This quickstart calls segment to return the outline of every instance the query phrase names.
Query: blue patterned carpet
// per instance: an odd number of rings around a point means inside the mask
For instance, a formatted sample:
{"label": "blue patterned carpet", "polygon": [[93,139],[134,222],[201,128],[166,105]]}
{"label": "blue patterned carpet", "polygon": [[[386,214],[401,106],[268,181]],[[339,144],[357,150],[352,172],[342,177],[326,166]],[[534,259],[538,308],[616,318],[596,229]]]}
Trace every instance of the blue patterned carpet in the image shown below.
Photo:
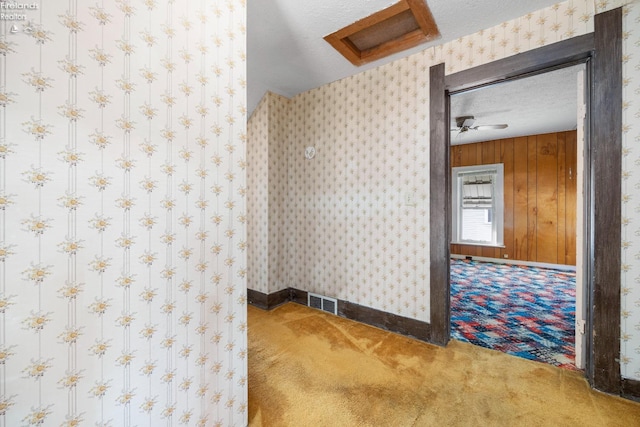
{"label": "blue patterned carpet", "polygon": [[575,309],[575,273],[541,268],[490,263],[456,259],[451,261],[451,318],[453,338],[521,357],[575,370],[574,327]]}

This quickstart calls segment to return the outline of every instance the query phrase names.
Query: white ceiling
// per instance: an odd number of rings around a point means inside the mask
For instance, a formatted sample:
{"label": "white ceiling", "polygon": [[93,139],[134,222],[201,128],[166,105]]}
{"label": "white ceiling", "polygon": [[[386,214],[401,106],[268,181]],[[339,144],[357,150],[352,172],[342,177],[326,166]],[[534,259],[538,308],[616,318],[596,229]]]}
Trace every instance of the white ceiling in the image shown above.
{"label": "white ceiling", "polygon": [[472,116],[476,119],[475,125],[507,124],[508,128],[501,130],[472,130],[462,133],[451,131],[451,141],[452,145],[506,138],[563,131],[576,129],[578,88],[577,77],[579,70],[585,69],[584,65],[577,65],[534,76],[494,85],[471,91],[465,92],[451,96],[451,129],[456,127],[455,117]]}
{"label": "white ceiling", "polygon": [[356,21],[394,4],[397,0],[248,0],[247,5],[248,20],[247,29],[247,52],[248,110],[250,115],[267,90],[288,97],[383,64],[429,47],[447,42],[554,4],[556,0],[482,0],[427,0],[442,37],[434,41],[359,67],[354,66],[328,44],[323,37]]}

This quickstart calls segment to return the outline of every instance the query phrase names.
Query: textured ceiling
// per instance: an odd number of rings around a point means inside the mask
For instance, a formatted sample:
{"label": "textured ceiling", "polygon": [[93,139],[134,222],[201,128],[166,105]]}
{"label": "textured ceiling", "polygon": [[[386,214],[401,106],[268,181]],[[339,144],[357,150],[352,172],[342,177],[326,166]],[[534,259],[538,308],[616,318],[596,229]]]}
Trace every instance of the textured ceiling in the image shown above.
{"label": "textured ceiling", "polygon": [[440,39],[368,64],[358,67],[352,65],[326,42],[323,37],[345,26],[385,8],[397,1],[386,0],[249,0],[247,4],[248,22],[247,76],[248,82],[248,109],[250,114],[267,90],[289,97],[411,54],[429,47],[447,42],[554,4],[555,0],[521,0],[515,1],[493,0],[427,0],[442,35]]}
{"label": "textured ceiling", "polygon": [[513,137],[562,131],[576,129],[577,119],[577,98],[578,90],[577,73],[584,68],[584,64],[575,66],[466,92],[451,96],[451,129],[456,127],[455,118],[462,116],[475,116],[476,125],[507,124],[508,128],[501,130],[472,130],[462,133],[451,131],[451,141],[452,145]]}

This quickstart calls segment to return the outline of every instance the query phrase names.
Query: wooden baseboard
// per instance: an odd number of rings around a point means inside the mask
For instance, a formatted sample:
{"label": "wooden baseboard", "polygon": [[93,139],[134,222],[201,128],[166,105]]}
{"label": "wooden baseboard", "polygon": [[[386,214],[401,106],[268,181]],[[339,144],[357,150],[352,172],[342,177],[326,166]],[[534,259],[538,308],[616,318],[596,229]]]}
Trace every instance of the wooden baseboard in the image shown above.
{"label": "wooden baseboard", "polygon": [[393,332],[414,338],[426,342],[430,342],[431,338],[431,331],[430,324],[425,322],[397,315],[368,307],[345,301],[339,300],[338,305],[338,314],[343,317]]}
{"label": "wooden baseboard", "polygon": [[623,378],[622,381],[622,397],[636,401],[640,401],[640,381],[636,380]]}
{"label": "wooden baseboard", "polygon": [[268,295],[264,293],[250,289],[247,289],[247,300],[249,304],[265,310],[269,309],[268,308]]}
{"label": "wooden baseboard", "polygon": [[290,300],[289,296],[290,294],[290,289],[284,289],[271,294],[267,294],[257,291],[251,289],[247,289],[247,297],[248,303],[262,309],[266,310],[270,310]]}
{"label": "wooden baseboard", "polygon": [[[345,318],[363,323],[424,341],[430,342],[431,336],[431,329],[429,323],[423,322],[418,320],[400,316],[390,313],[342,300],[338,300],[338,315]],[[290,288],[276,293],[267,295],[253,290],[248,290],[248,297],[249,303],[263,309],[271,309],[287,301],[294,302],[306,306],[308,293],[302,290],[294,288]]]}
{"label": "wooden baseboard", "polygon": [[267,299],[268,305],[268,309],[274,308],[289,301],[290,289],[285,289],[269,294]]}
{"label": "wooden baseboard", "polygon": [[306,306],[308,303],[308,292],[306,291],[301,290],[293,288],[289,288],[290,294],[290,301]]}

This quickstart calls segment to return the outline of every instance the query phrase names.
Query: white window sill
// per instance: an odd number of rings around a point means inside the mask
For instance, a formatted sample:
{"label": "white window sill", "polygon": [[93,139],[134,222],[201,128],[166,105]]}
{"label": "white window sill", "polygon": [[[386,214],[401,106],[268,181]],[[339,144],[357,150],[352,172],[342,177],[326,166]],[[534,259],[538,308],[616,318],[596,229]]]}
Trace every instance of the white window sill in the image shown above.
{"label": "white window sill", "polygon": [[449,244],[463,245],[478,246],[486,247],[501,248],[506,248],[506,246],[502,244],[493,244],[481,242],[460,241],[453,241]]}

